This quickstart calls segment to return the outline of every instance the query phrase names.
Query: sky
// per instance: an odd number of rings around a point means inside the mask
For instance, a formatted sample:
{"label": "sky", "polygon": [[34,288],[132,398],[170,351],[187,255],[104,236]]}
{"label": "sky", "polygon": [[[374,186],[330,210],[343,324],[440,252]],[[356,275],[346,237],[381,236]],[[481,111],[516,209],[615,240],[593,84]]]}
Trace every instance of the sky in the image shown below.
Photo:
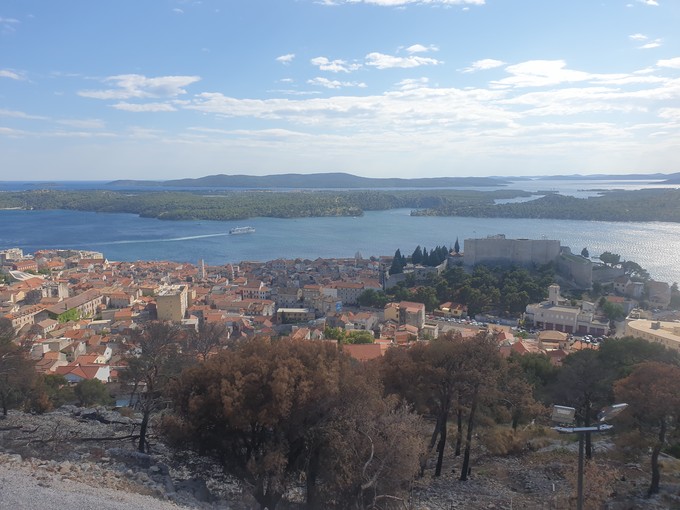
{"label": "sky", "polygon": [[0,4],[0,180],[110,180],[123,178],[160,180],[220,174],[262,175],[285,173],[345,172],[370,177],[506,176],[571,174],[680,172],[680,0],[116,0],[3,0]]}

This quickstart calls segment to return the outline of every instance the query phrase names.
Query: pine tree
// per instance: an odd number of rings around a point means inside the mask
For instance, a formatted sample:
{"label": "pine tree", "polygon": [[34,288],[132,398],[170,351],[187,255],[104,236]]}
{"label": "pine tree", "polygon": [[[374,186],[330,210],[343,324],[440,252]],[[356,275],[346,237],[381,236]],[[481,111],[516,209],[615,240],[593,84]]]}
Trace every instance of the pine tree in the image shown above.
{"label": "pine tree", "polygon": [[391,275],[401,273],[403,273],[403,269],[404,265],[403,257],[399,249],[397,249],[394,255],[391,267],[389,272]]}
{"label": "pine tree", "polygon": [[415,266],[415,264],[420,264],[422,260],[423,254],[420,245],[418,245],[414,251],[411,257],[412,262]]}

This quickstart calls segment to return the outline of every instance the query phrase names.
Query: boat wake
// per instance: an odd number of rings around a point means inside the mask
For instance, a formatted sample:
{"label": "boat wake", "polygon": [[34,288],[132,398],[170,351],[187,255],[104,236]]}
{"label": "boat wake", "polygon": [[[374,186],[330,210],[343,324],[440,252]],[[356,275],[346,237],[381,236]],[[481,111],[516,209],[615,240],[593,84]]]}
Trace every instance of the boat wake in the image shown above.
{"label": "boat wake", "polygon": [[171,238],[163,239],[149,239],[127,240],[110,241],[106,242],[93,243],[91,244],[100,246],[105,245],[130,244],[155,243],[162,242],[171,242],[191,240],[216,237],[225,237],[229,235],[228,233],[218,233],[214,234],[209,234]]}

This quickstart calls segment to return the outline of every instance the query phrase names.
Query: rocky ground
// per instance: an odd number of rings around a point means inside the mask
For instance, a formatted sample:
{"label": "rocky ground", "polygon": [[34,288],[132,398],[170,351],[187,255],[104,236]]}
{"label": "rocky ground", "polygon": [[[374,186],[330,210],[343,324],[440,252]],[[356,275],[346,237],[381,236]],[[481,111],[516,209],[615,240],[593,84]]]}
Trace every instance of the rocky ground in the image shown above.
{"label": "rocky ground", "polygon": [[[176,508],[245,510],[257,507],[239,484],[225,475],[210,462],[186,453],[178,456],[156,443],[150,456],[136,452],[131,438],[140,420],[135,416],[126,417],[112,411],[66,407],[40,417],[14,412],[0,422],[0,508],[24,509],[28,510],[61,507],[74,510],[96,508],[105,510],[141,508],[156,509]],[[573,490],[577,460],[577,444],[561,438],[543,438],[527,452],[514,456],[491,456],[480,446],[475,452],[472,472],[467,482],[458,481],[460,461],[449,456],[442,476],[434,479],[431,468],[414,485],[407,508],[414,510],[491,509],[574,509]],[[661,495],[651,499],[643,498],[649,479],[647,460],[614,459],[608,452],[612,444],[603,439],[597,446],[597,457],[601,459],[595,471],[587,473],[586,508],[600,508],[596,502],[598,495],[605,495],[609,510],[680,508],[680,464],[669,458],[664,459]]]}

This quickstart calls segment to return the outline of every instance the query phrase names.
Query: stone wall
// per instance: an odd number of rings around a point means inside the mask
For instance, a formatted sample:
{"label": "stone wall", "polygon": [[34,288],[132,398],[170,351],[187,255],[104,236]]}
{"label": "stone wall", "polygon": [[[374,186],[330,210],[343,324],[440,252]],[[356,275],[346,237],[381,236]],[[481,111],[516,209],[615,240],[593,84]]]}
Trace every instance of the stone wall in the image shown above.
{"label": "stone wall", "polygon": [[534,265],[542,265],[556,260],[560,254],[560,240],[506,239],[504,235],[499,235],[480,239],[465,239],[463,261],[465,266],[473,266],[479,264],[521,265],[525,266]]}

